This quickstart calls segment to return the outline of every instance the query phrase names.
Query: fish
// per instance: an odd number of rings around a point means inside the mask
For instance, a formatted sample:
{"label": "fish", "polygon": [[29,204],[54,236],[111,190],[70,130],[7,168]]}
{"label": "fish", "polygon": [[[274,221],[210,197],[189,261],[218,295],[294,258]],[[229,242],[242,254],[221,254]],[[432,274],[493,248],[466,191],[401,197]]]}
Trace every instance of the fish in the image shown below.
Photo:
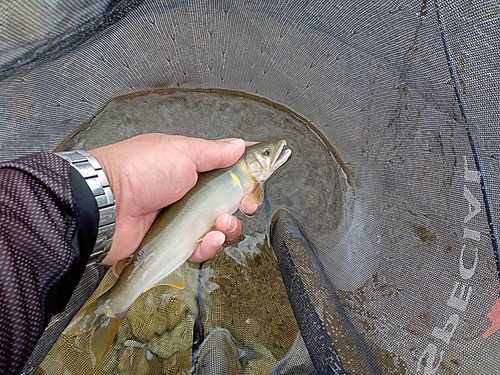
{"label": "fish", "polygon": [[124,268],[115,284],[94,302],[83,308],[66,328],[65,333],[72,335],[91,331],[90,348],[93,367],[100,363],[109,349],[127,312],[133,303],[141,294],[159,283],[165,283],[183,288],[182,275],[176,271],[191,256],[200,240],[211,230],[217,217],[224,213],[232,214],[237,211],[243,198],[250,199],[259,205],[263,200],[263,183],[288,160],[292,151],[286,147],[286,140],[278,139],[248,146],[240,160],[228,168],[201,173],[195,186],[184,197],[161,211],[134,254],[130,263]]}

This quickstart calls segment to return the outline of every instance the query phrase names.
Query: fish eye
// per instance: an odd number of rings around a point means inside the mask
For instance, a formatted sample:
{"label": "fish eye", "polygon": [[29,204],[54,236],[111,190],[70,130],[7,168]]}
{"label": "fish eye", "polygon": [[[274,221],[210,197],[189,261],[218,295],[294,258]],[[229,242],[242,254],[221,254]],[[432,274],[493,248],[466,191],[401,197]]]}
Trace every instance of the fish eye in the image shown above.
{"label": "fish eye", "polygon": [[268,148],[267,148],[263,150],[262,153],[263,156],[266,157],[270,156],[271,152],[272,151]]}

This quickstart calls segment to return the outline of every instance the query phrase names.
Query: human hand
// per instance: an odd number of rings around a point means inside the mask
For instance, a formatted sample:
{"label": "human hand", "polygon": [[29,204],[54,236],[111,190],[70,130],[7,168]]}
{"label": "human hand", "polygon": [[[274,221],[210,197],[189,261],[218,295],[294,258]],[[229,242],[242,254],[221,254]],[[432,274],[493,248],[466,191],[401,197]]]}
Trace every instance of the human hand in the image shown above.
{"label": "human hand", "polygon": [[[111,265],[133,253],[137,248],[156,217],[158,211],[180,199],[196,184],[199,172],[228,167],[237,162],[244,152],[245,143],[242,139],[210,140],[155,133],[136,136],[124,141],[92,150],[88,152],[97,158],[108,178],[116,203],[116,227],[111,248],[103,263]],[[242,225],[239,219],[229,214],[221,214],[214,224],[215,230],[208,233],[199,244],[190,258],[191,261],[200,262],[213,257],[226,239],[230,240],[235,238],[241,233]],[[258,207],[254,204],[246,204],[244,199],[240,208],[246,214],[253,214]]]}

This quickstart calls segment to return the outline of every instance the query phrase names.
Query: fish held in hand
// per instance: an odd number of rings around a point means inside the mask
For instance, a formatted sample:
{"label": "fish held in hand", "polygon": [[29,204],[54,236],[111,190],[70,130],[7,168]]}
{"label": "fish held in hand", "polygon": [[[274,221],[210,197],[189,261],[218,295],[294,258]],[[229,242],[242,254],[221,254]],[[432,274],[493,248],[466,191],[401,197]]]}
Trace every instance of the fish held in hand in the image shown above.
{"label": "fish held in hand", "polygon": [[275,141],[262,142],[248,147],[240,160],[230,168],[208,172],[200,174],[197,184],[184,197],[161,212],[146,235],[131,261],[123,270],[114,286],[94,302],[78,313],[65,331],[69,334],[79,334],[93,329],[90,346],[93,365],[99,364],[111,345],[122,321],[132,304],[143,292],[160,283],[165,283],[178,287],[183,287],[182,276],[177,270],[194,253],[198,240],[211,230],[217,217],[224,213],[232,214],[237,211],[243,198],[260,205],[263,199],[262,184],[290,158],[291,150],[285,148],[287,141],[280,139]]}

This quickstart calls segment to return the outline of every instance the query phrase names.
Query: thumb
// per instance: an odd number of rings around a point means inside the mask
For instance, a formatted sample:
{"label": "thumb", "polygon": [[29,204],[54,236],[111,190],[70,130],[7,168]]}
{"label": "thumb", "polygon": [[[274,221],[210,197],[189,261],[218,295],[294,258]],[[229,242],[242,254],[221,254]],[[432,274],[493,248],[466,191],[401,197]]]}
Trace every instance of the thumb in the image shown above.
{"label": "thumb", "polygon": [[186,144],[184,151],[191,159],[196,164],[198,172],[202,172],[216,169],[229,167],[237,162],[243,154],[245,147],[245,143],[242,139],[236,138],[230,138],[232,139],[212,140],[197,139],[196,144],[193,144],[192,140]]}

